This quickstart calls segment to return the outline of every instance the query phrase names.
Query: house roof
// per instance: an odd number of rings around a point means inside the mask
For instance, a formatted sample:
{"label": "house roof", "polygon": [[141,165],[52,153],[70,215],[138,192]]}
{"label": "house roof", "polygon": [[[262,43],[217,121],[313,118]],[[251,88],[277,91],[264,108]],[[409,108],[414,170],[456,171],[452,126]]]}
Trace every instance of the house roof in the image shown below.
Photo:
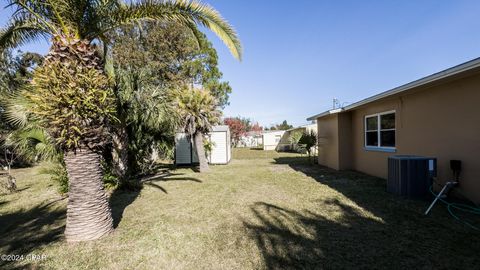
{"label": "house roof", "polygon": [[247,133],[246,131],[246,136],[258,136],[262,134],[262,131],[248,131]]}
{"label": "house roof", "polygon": [[306,119],[310,121],[327,115],[334,114],[345,111],[351,110],[358,107],[378,100],[384,98],[400,93],[422,86],[423,86],[459,75],[480,68],[480,58],[477,58],[461,64],[447,69],[422,78],[400,86],[386,91],[359,101],[342,108],[331,110],[326,111],[308,118]]}
{"label": "house roof", "polygon": [[212,131],[217,132],[219,132],[228,131],[229,127],[228,125],[217,125],[212,127]]}
{"label": "house roof", "polygon": [[283,133],[287,131],[285,130],[265,130],[261,133],[264,134],[268,134],[279,133]]}
{"label": "house roof", "polygon": [[310,124],[306,124],[291,128],[292,129],[285,130],[287,131],[291,131],[303,128],[306,128],[310,126],[316,126],[316,123],[308,123]]}

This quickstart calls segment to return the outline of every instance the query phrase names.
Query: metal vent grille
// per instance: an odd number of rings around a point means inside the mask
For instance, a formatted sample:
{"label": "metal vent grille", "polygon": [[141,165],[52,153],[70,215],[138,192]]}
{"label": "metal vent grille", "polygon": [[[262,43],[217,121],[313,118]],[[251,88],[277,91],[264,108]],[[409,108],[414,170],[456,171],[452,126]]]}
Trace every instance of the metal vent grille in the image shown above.
{"label": "metal vent grille", "polygon": [[413,156],[399,155],[397,156],[392,156],[388,158],[388,168],[387,191],[388,192],[410,198],[423,198],[427,196],[429,188],[431,184],[432,177],[436,176],[436,158],[423,157],[419,156]]}

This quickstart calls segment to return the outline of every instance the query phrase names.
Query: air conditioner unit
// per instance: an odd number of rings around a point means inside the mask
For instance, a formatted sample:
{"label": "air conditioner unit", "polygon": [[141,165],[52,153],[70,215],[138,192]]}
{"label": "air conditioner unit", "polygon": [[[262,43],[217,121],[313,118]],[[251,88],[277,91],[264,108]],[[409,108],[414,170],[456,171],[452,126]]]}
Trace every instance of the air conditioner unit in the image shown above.
{"label": "air conditioner unit", "polygon": [[396,155],[388,158],[388,168],[387,191],[388,192],[410,198],[425,198],[429,191],[430,186],[432,182],[432,178],[436,176],[437,166],[437,162],[436,158],[408,155]]}

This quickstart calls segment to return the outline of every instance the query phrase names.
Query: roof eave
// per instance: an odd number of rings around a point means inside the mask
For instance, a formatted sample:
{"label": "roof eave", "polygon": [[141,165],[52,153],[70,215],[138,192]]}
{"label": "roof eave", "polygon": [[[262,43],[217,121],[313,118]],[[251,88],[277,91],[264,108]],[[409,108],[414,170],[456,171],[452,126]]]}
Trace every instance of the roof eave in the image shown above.
{"label": "roof eave", "polygon": [[306,119],[309,121],[315,120],[321,117],[329,115],[338,113],[344,111],[344,108],[337,108],[339,109],[334,109],[326,111],[322,113],[312,116]]}

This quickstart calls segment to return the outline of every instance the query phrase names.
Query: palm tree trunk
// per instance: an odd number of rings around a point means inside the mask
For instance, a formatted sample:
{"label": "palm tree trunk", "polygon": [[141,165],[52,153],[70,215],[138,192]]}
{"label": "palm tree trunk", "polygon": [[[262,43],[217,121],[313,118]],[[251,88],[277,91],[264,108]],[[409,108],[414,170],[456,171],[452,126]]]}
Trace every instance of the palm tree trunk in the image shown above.
{"label": "palm tree trunk", "polygon": [[69,195],[67,209],[67,219],[65,235],[68,242],[74,242],[92,240],[97,239],[113,231],[113,225],[111,213],[106,194],[103,187],[102,174],[99,155],[89,150],[79,150],[75,153],[68,153],[64,156],[69,179]]}
{"label": "palm tree trunk", "polygon": [[194,138],[196,150],[199,161],[199,171],[201,172],[205,172],[209,170],[208,162],[207,161],[204,147],[203,142],[203,135],[201,132],[197,132],[194,134]]}

